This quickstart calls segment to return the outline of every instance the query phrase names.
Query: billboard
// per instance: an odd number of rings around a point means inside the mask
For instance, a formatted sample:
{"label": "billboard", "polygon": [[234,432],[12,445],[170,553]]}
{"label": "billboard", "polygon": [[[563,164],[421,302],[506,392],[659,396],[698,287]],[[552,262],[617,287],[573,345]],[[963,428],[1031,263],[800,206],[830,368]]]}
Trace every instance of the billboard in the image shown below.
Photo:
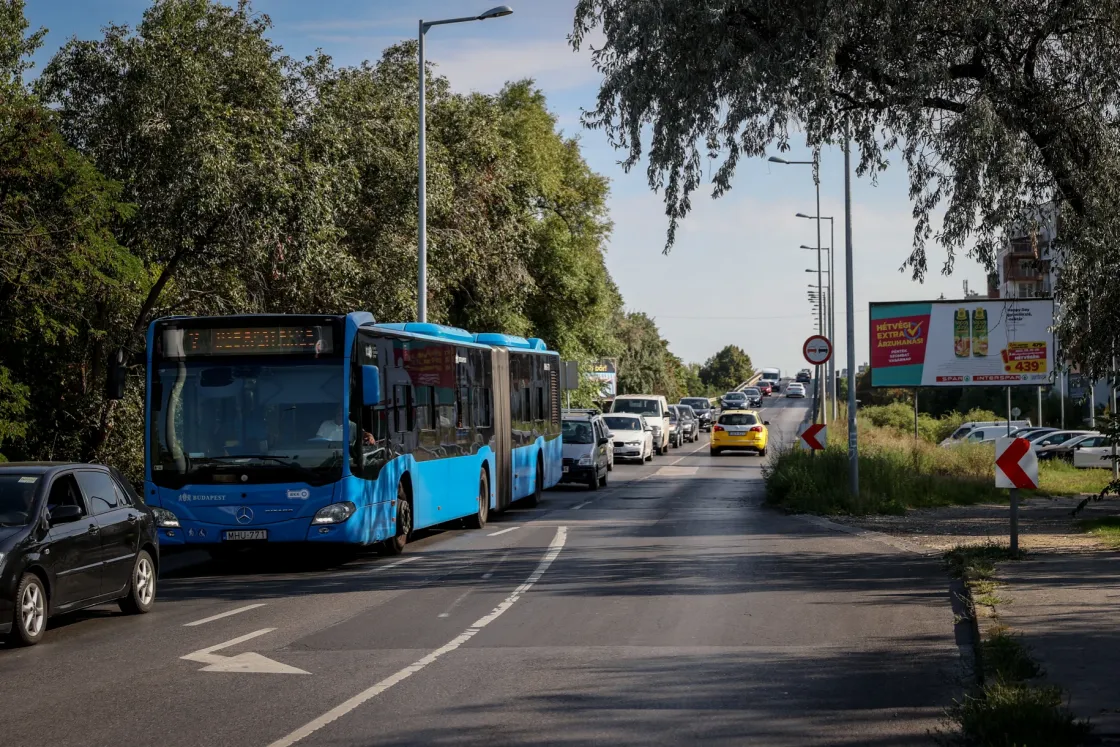
{"label": "billboard", "polygon": [[871,387],[996,386],[1049,384],[1054,368],[1053,319],[1053,301],[1048,299],[969,299],[957,301],[870,303]]}
{"label": "billboard", "polygon": [[586,374],[590,378],[597,380],[600,386],[601,397],[605,399],[615,398],[617,390],[617,368],[616,361],[612,359],[602,359],[591,364]]}

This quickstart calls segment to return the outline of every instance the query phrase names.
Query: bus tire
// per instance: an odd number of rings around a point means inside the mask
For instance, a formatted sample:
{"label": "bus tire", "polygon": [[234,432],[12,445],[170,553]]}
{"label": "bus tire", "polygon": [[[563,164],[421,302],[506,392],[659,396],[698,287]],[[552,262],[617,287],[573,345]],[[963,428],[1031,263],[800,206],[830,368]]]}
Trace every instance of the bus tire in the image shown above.
{"label": "bus tire", "polygon": [[412,532],[413,515],[411,501],[402,482],[398,484],[397,501],[397,513],[395,535],[391,538],[383,541],[381,549],[385,555],[395,556],[402,553]]}
{"label": "bus tire", "polygon": [[541,460],[538,456],[536,467],[536,478],[534,492],[526,498],[526,503],[532,507],[538,506],[543,498],[544,486],[544,474],[543,465]]}
{"label": "bus tire", "polygon": [[486,470],[482,469],[480,472],[479,493],[477,499],[477,503],[476,514],[465,519],[468,528],[479,529],[485,527],[488,519],[490,496],[488,475]]}

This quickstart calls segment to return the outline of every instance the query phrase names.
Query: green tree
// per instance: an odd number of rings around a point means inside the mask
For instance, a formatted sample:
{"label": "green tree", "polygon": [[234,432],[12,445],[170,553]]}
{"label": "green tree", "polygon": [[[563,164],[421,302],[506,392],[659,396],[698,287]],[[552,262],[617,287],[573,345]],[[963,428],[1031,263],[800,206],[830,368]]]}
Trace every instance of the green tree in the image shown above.
{"label": "green tree", "polygon": [[0,444],[10,453],[25,459],[80,454],[87,436],[96,429],[104,379],[105,346],[119,320],[113,309],[134,291],[140,270],[130,254],[116,242],[109,227],[132,213],[120,200],[120,186],[102,176],[88,161],[67,145],[57,129],[55,116],[25,89],[22,79],[28,57],[40,43],[42,31],[24,37],[27,26],[20,0],[5,0],[0,3]]}
{"label": "green tree", "polygon": [[744,383],[753,376],[754,372],[750,357],[741,349],[734,345],[728,345],[707,360],[699,372],[699,378],[711,391],[720,392],[732,390]]}
{"label": "green tree", "polygon": [[[594,29],[606,37],[592,55],[604,77],[595,108],[584,117],[588,126],[605,129],[614,144],[626,152],[626,168],[639,162],[648,136],[648,176],[651,187],[663,190],[670,226],[666,251],[715,157],[713,197],[728,191],[740,159],[788,149],[792,131],[804,132],[810,147],[853,140],[859,151],[859,174],[873,174],[887,167],[888,152],[897,151],[908,169],[916,223],[912,250],[906,262],[918,279],[927,272],[926,242],[933,238],[947,250],[944,273],[964,251],[991,267],[1006,229],[1038,225],[1040,203],[1058,201],[1062,220],[1056,250],[1064,264],[1057,294],[1062,303],[1059,336],[1073,357],[1096,375],[1109,367],[1120,329],[1120,188],[1120,58],[1113,53],[1120,41],[1120,3],[1115,0],[1019,0],[1012,2],[865,0],[842,3],[754,0],[578,0],[571,43],[579,48]],[[942,227],[935,234],[930,217],[941,206],[946,210]]]}

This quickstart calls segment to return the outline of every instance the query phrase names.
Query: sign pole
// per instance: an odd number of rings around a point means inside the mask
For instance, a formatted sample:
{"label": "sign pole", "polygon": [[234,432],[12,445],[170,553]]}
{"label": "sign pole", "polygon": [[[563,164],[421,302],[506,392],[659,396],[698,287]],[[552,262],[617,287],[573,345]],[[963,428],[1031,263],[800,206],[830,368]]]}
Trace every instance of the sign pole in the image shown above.
{"label": "sign pole", "polygon": [[1067,382],[1066,373],[1063,366],[1059,373],[1060,399],[1060,428],[1064,430],[1066,428],[1065,411],[1065,401],[1068,389]]}
{"label": "sign pole", "polygon": [[1007,436],[1010,437],[1011,435],[1012,408],[1011,401],[1011,388],[1009,385],[1006,389],[1007,413]]}
{"label": "sign pole", "polygon": [[1018,542],[1019,489],[1017,488],[1009,488],[1010,504],[1010,551],[1013,558],[1018,558],[1019,551]]}
{"label": "sign pole", "polygon": [[914,393],[914,438],[916,442],[919,437],[919,407],[918,398],[919,388],[915,386]]}

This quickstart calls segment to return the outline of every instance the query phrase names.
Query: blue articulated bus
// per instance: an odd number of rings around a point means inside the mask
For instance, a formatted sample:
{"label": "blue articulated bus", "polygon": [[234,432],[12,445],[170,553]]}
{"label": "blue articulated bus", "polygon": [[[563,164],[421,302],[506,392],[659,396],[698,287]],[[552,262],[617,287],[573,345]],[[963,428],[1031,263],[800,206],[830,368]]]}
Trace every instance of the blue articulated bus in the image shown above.
{"label": "blue articulated bus", "polygon": [[256,315],[162,318],[151,323],[148,333],[145,458],[145,496],[157,515],[161,543],[217,549],[281,543],[319,543],[324,546],[379,546],[389,554],[401,553],[412,531],[457,519],[482,527],[491,511],[501,511],[520,498],[534,505],[560,478],[562,469],[559,357],[538,340],[421,323],[377,324],[368,312],[344,315]]}

